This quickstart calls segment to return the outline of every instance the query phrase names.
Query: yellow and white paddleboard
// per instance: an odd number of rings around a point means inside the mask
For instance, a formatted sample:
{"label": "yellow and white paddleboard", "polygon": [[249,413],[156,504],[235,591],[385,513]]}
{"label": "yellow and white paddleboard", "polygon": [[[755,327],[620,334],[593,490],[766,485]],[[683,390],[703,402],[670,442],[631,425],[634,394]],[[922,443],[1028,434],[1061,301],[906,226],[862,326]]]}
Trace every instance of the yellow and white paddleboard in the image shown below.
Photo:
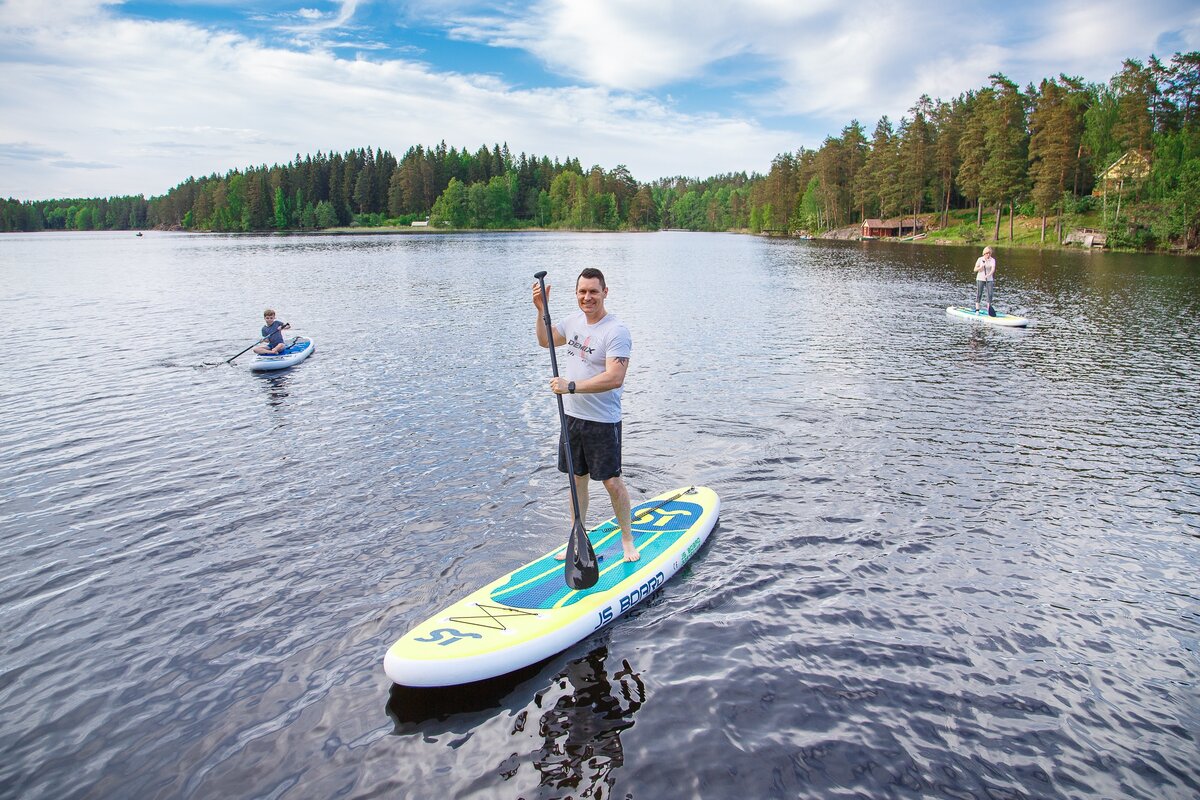
{"label": "yellow and white paddleboard", "polygon": [[566,544],[493,582],[419,624],[392,645],[384,657],[385,672],[395,683],[417,687],[448,686],[495,677],[535,663],[567,648],[620,616],[659,588],[679,570],[702,545],[717,521],[721,502],[713,489],[692,486],[664,493],[633,508],[632,530],[641,558],[636,562],[624,562],[618,526],[614,518],[588,533],[599,562],[600,578],[596,585],[583,591],[568,588],[563,577],[563,562],[553,558]]}

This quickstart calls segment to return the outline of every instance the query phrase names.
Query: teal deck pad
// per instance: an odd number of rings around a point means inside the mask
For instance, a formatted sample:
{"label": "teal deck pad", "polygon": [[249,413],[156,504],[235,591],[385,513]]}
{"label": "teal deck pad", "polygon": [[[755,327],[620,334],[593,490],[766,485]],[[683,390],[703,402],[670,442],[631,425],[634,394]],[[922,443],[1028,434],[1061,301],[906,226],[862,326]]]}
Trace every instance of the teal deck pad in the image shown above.
{"label": "teal deck pad", "polygon": [[[600,561],[601,576],[598,584],[586,590],[573,590],[565,584],[563,577],[563,562],[555,559],[552,553],[516,571],[506,583],[491,593],[491,600],[514,608],[531,609],[548,609],[575,604],[587,596],[608,591],[642,572],[647,572],[650,564],[673,545],[700,519],[703,509],[697,504],[680,500],[674,500],[657,508],[655,502],[643,503],[632,510],[632,532],[641,557],[637,562],[624,562],[620,539],[620,532],[614,518],[588,533]],[[653,509],[646,517],[638,518],[646,509]]]}

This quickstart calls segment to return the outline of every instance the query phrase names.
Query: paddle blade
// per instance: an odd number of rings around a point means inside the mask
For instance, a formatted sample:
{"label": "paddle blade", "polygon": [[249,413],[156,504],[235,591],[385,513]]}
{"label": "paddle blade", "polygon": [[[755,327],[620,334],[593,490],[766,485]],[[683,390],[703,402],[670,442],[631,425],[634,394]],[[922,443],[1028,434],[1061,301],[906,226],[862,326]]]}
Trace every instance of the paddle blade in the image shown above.
{"label": "paddle blade", "polygon": [[596,555],[581,521],[576,520],[573,526],[565,554],[564,575],[566,584],[572,589],[579,590],[591,588],[598,582],[599,572]]}

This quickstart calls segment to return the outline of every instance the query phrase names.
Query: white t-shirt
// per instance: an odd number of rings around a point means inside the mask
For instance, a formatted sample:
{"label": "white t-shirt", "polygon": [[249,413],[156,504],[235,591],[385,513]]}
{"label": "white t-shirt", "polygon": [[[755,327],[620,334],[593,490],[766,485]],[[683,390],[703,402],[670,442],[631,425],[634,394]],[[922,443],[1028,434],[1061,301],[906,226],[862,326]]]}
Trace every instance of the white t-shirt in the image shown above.
{"label": "white t-shirt", "polygon": [[977,280],[988,281],[994,280],[994,275],[996,264],[994,257],[988,256],[982,256],[976,262],[975,269]]}
{"label": "white t-shirt", "polygon": [[[567,339],[565,357],[560,359],[561,375],[569,381],[579,382],[604,372],[607,358],[630,358],[632,343],[630,331],[610,312],[594,325],[589,325],[584,312],[578,311],[555,325],[555,329]],[[563,394],[565,413],[576,418],[600,422],[613,423],[621,421],[621,387],[599,393]]]}

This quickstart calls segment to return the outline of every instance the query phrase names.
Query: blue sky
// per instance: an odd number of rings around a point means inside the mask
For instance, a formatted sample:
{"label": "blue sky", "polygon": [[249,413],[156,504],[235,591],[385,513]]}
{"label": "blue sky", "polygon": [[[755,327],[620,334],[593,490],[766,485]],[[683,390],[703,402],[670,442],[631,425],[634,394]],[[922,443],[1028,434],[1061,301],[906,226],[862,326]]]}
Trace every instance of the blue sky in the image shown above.
{"label": "blue sky", "polygon": [[105,2],[101,0],[0,0],[0,195],[28,199],[164,192],[187,177],[286,161],[298,153],[381,146],[400,156],[411,145],[438,143],[471,148],[505,141],[511,149],[611,168],[624,163],[640,181],[679,174],[700,177],[735,171],[767,171],[775,154],[819,144],[856,118],[869,130],[884,113],[897,120],[923,94],[947,99],[986,84],[989,73],[1003,72],[1021,85],[1063,72],[1103,83],[1120,69],[1122,59],[1200,49],[1200,3],[1169,0],[958,2],[896,0],[864,6],[833,0],[527,0],[521,3],[468,0],[356,0],[247,3],[215,0]]}

